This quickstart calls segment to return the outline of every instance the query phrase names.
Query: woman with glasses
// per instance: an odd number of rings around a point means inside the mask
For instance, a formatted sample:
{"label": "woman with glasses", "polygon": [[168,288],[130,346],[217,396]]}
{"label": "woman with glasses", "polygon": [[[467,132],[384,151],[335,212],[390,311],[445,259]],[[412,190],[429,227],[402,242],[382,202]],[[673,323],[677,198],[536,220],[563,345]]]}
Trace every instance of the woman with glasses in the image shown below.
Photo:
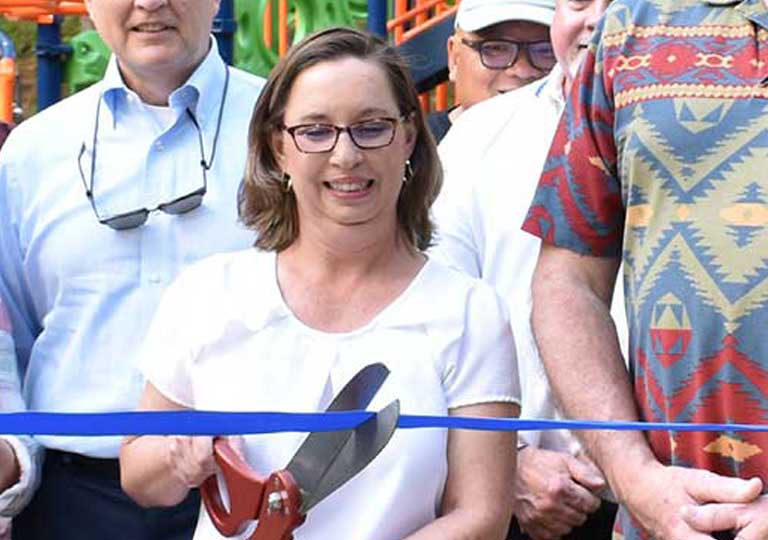
{"label": "woman with glasses", "polygon": [[[142,361],[147,383],[141,403],[142,409],[194,409],[245,411],[323,411],[352,375],[365,366],[380,361],[392,372],[369,408],[377,409],[397,398],[404,414],[516,417],[519,395],[513,339],[502,302],[489,288],[425,257],[434,232],[428,211],[441,186],[440,166],[419,105],[418,97],[401,58],[385,42],[356,30],[336,28],[318,32],[293,48],[272,73],[253,113],[250,130],[250,149],[241,205],[243,222],[257,233],[254,249],[217,256],[194,266],[169,289],[150,331]],[[400,540],[405,539],[504,538],[509,523],[515,443],[513,434],[433,429],[399,431],[366,469],[310,511],[305,524],[296,530],[296,539]],[[215,471],[210,437],[127,437],[120,454],[123,488],[143,505],[173,505]],[[284,467],[306,435],[288,433],[245,437],[243,452],[251,467],[263,475]],[[204,511],[197,528],[196,540],[221,538]]]}

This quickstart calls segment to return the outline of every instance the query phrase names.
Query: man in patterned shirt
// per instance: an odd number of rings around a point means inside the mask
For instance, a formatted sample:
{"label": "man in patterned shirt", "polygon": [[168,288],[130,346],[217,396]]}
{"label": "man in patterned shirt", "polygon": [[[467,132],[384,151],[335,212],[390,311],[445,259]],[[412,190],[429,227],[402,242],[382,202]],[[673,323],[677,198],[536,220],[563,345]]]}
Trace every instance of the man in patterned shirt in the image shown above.
{"label": "man in patterned shirt", "polygon": [[[595,419],[764,424],[768,414],[768,341],[764,336],[768,315],[768,133],[768,0],[615,0],[597,30],[579,80],[570,96],[524,228],[544,240],[534,280],[533,329],[554,390],[570,417]],[[768,539],[768,500],[760,494],[768,482],[768,434],[725,429],[719,432],[588,432],[582,437],[622,503],[616,530],[621,539],[706,540],[717,531],[731,531],[741,540]],[[622,260],[630,335],[629,374],[624,366],[608,309],[617,269]]]}

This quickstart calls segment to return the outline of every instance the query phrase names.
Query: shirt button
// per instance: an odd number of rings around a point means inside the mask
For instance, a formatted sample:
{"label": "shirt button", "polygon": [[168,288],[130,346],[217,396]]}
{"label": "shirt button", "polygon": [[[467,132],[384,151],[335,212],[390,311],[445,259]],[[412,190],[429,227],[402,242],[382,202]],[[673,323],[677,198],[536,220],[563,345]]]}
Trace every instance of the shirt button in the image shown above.
{"label": "shirt button", "polygon": [[160,274],[151,274],[148,279],[151,284],[159,284],[162,282],[162,278]]}
{"label": "shirt button", "polygon": [[155,144],[155,148],[159,151],[160,151],[164,150],[164,146],[162,142],[158,141]]}

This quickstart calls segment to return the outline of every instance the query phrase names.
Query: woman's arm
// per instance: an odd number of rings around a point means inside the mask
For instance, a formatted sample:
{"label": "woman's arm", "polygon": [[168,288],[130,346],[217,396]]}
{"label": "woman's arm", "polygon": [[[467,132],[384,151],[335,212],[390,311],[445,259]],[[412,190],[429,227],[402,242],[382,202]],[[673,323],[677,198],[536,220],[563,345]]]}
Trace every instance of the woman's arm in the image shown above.
{"label": "woman's arm", "polygon": [[[439,518],[409,536],[405,540],[503,540],[507,534],[513,510],[513,487],[516,451],[516,433],[466,430],[450,430],[448,440],[448,474]],[[453,416],[518,417],[519,406],[509,403],[487,403],[456,408],[449,412]]]}
{"label": "woman's arm", "polygon": [[[145,436],[127,436],[123,441],[120,453],[121,484],[124,491],[139,504],[146,507],[155,506],[173,506],[183,501],[191,488],[197,487],[209,476],[215,473],[215,469],[212,446],[213,437],[167,436]],[[147,383],[139,405],[140,410],[181,410],[185,407],[169,399],[158,391],[151,383]]]}

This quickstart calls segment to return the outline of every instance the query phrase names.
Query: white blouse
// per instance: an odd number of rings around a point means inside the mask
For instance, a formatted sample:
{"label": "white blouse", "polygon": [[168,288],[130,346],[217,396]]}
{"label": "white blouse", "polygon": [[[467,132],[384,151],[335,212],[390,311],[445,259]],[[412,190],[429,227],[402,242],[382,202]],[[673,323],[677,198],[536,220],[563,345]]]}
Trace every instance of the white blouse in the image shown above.
{"label": "white blouse", "polygon": [[[436,262],[428,261],[405,291],[365,326],[348,333],[327,333],[310,328],[294,316],[283,300],[276,278],[276,254],[250,250],[213,256],[190,267],[168,289],[151,326],[140,365],[147,380],[169,399],[191,408],[208,410],[309,412],[322,411],[355,373],[368,364],[382,362],[392,371],[368,409],[377,410],[399,398],[402,414],[443,415],[455,407],[488,402],[520,402],[520,394],[513,340],[505,305],[490,287]],[[367,468],[311,510],[304,525],[295,531],[295,540],[326,540],[333,537],[360,540],[398,540],[436,519],[447,474],[447,431],[443,429],[399,429],[384,450]],[[285,467],[307,434],[285,433],[246,436],[246,457],[253,468],[264,475]],[[194,539],[221,539],[203,509]]]}

